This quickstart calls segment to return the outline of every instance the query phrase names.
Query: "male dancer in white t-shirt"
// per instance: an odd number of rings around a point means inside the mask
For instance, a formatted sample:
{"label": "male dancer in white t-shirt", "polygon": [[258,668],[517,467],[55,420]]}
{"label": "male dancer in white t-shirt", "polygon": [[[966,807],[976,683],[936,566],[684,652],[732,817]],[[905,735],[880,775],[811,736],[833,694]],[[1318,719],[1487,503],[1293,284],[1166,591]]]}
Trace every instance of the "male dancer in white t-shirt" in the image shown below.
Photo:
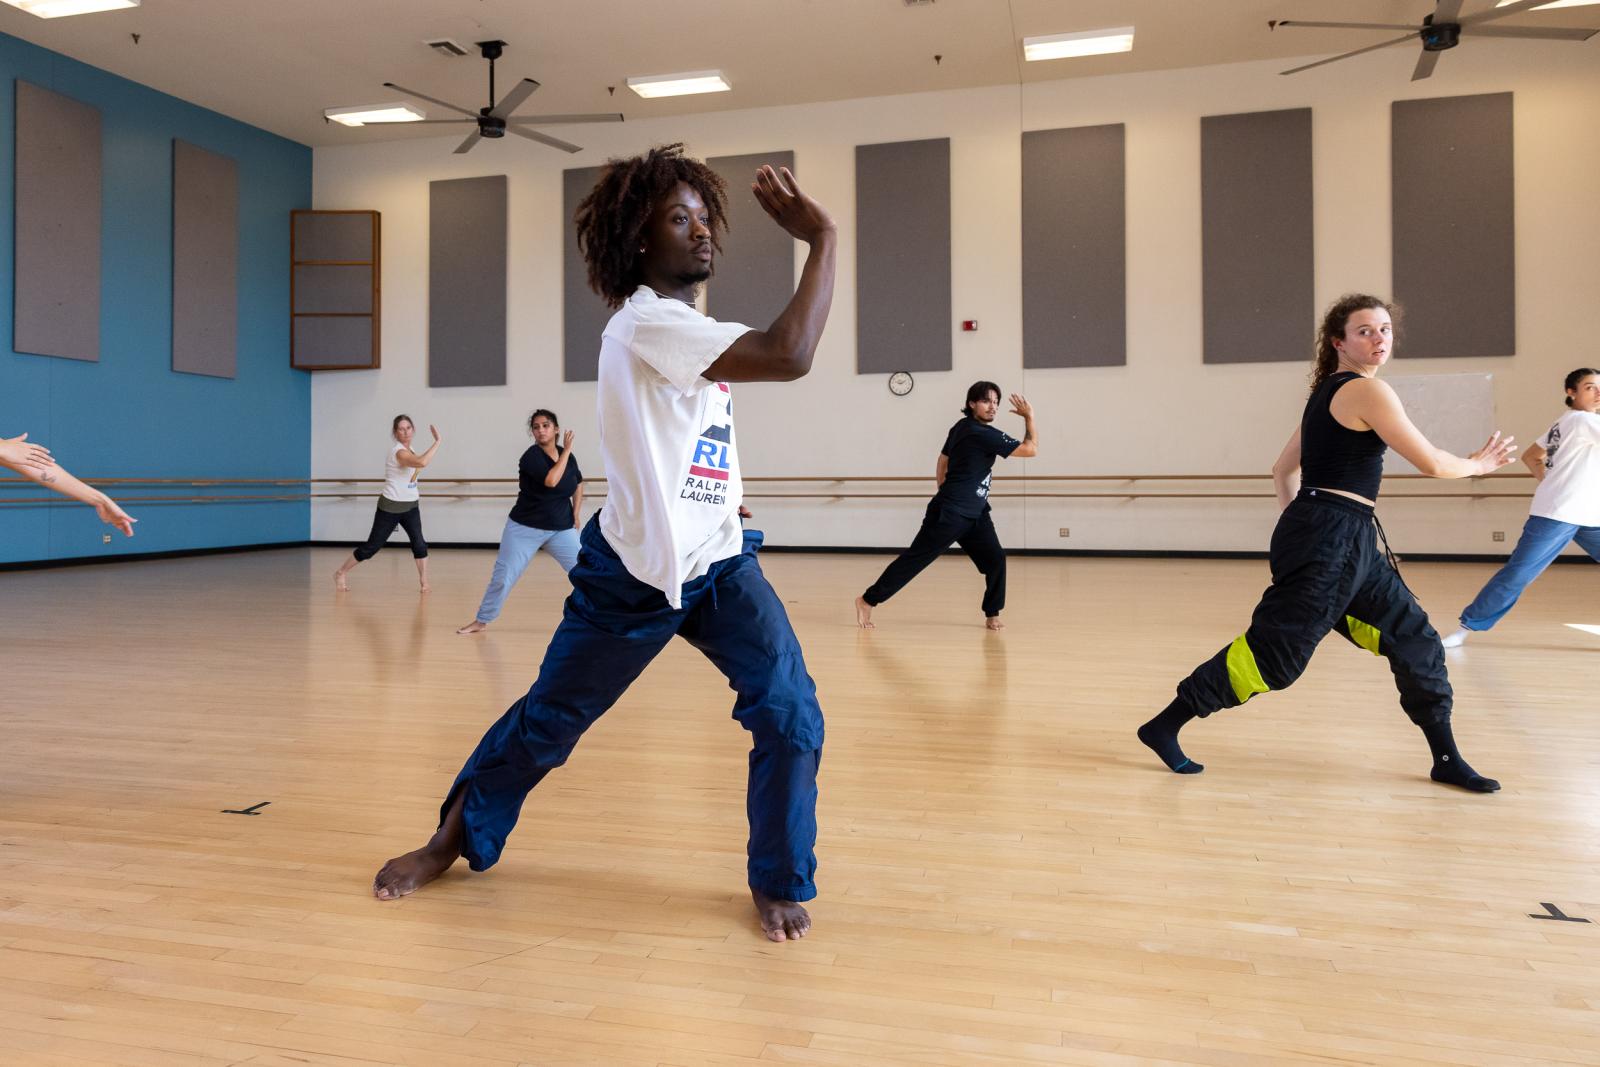
{"label": "male dancer in white t-shirt", "polygon": [[387,862],[374,879],[374,895],[389,900],[413,892],[464,855],[474,871],[495,863],[527,794],[547,772],[563,763],[586,728],[608,709],[676,634],[698,648],[726,675],[737,696],[733,715],[753,736],[748,785],[748,880],[763,931],[773,942],[805,937],[812,923],[801,903],[814,897],[816,780],[824,724],[802,653],[780,600],[743,544],[739,516],[741,486],[729,382],[791,381],[808,373],[825,323],[834,285],[836,229],[827,211],[799,189],[791,173],[762,167],[752,188],[760,205],[779,226],[811,247],[796,293],[766,331],[710,320],[693,308],[697,287],[708,278],[726,220],[724,182],[672,144],[631,159],[611,161],[577,214],[579,244],[587,262],[591,287],[618,310],[603,333],[598,378],[600,445],[609,484],[605,507],[586,527],[563,616],[532,689],[487,732],[442,803],[440,825],[427,846]]}

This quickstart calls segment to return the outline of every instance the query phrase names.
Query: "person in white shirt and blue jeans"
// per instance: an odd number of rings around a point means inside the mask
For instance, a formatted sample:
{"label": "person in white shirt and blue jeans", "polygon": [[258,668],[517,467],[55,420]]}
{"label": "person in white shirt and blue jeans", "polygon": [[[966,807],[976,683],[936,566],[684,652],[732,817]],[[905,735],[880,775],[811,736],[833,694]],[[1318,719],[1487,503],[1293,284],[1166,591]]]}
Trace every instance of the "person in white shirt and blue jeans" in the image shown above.
{"label": "person in white shirt and blue jeans", "polygon": [[1471,633],[1490,630],[1513,607],[1525,589],[1574,541],[1593,559],[1600,562],[1600,370],[1584,366],[1569,373],[1565,380],[1566,404],[1569,409],[1521,457],[1538,482],[1528,518],[1512,555],[1461,613],[1460,629],[1442,639],[1445,647],[1460,647]]}
{"label": "person in white shirt and blue jeans", "polygon": [[837,235],[829,213],[798,187],[791,172],[761,167],[751,189],[768,216],[810,249],[796,292],[766,331],[709,319],[694,308],[698,286],[709,278],[727,214],[724,182],[708,167],[672,145],[608,164],[575,218],[592,288],[618,310],[602,334],[597,389],[601,453],[608,480],[606,504],[585,527],[564,613],[533,686],[485,735],[444,799],[438,829],[426,846],[387,862],[373,880],[379,899],[399,898],[436,877],[463,855],[475,871],[495,863],[529,790],[568,757],[578,740],[676,635],[705,653],[736,691],[733,717],[752,734],[747,791],[749,885],[763,931],[774,942],[804,937],[812,923],[801,902],[814,898],[817,778],[824,732],[822,713],[789,618],[742,534],[738,513],[742,494],[730,383],[794,380],[808,373],[832,302]]}

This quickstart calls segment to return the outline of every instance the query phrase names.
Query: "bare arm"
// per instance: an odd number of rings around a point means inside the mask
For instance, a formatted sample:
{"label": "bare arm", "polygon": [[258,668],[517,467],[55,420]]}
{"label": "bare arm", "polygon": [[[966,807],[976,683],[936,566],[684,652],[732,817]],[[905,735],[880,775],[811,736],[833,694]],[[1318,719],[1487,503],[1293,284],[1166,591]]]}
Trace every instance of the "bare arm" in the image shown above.
{"label": "bare arm", "polygon": [[1275,491],[1280,510],[1286,508],[1298,494],[1301,483],[1301,457],[1302,447],[1300,426],[1297,426],[1273,465],[1272,472]]}
{"label": "bare arm", "polygon": [[28,434],[24,433],[16,438],[0,439],[0,465],[25,474],[24,467],[42,473],[52,466],[54,462],[47,446],[27,443]]}
{"label": "bare arm", "polygon": [[785,232],[811,246],[798,286],[790,302],[766,331],[752,330],[741,336],[702,373],[709,380],[729,382],[792,381],[808,374],[830,309],[834,286],[837,231],[828,211],[801,190],[787,167],[776,174],[769,165],[760,168],[752,190],[763,209]]}
{"label": "bare arm", "polygon": [[941,453],[938,458],[936,466],[936,487],[942,487],[947,475],[949,458],[945,454]]}
{"label": "bare arm", "polygon": [[583,497],[584,493],[583,488],[583,483],[580,481],[576,487],[572,498],[573,508],[573,520],[575,528],[581,528],[581,518]]}
{"label": "bare arm", "polygon": [[1009,458],[1034,458],[1038,453],[1036,430],[1034,419],[1034,409],[1022,394],[1013,393],[1010,397],[1012,405],[1012,413],[1021,416],[1024,420],[1024,436],[1018,447],[1011,452]]}
{"label": "bare arm", "polygon": [[1533,443],[1525,450],[1520,458],[1523,463],[1527,466],[1537,482],[1542,482],[1547,472],[1545,465],[1547,451],[1537,443]]}
{"label": "bare arm", "polygon": [[1425,475],[1436,478],[1455,479],[1485,475],[1512,461],[1514,437],[1502,438],[1497,430],[1483,447],[1466,457],[1457,456],[1433,445],[1411,422],[1394,390],[1386,383],[1376,379],[1357,379],[1338,391],[1330,408],[1336,419],[1347,426],[1353,420],[1363,425],[1352,428],[1369,428],[1377,432],[1381,439]]}
{"label": "bare arm", "polygon": [[435,427],[430,425],[429,429],[434,439],[433,444],[424,452],[419,454],[408,448],[402,448],[396,454],[397,462],[402,466],[414,468],[424,468],[429,465],[442,439]]}
{"label": "bare arm", "polygon": [[94,507],[101,520],[117,528],[127,536],[133,536],[132,524],[137,521],[128,515],[106,494],[82,482],[53,461],[50,466],[41,468],[31,463],[14,464],[0,454],[0,463],[30,480],[68,497]]}
{"label": "bare arm", "polygon": [[545,487],[554,488],[564,476],[570,454],[571,446],[575,436],[574,431],[565,431],[563,445],[557,460],[546,474],[544,480]]}

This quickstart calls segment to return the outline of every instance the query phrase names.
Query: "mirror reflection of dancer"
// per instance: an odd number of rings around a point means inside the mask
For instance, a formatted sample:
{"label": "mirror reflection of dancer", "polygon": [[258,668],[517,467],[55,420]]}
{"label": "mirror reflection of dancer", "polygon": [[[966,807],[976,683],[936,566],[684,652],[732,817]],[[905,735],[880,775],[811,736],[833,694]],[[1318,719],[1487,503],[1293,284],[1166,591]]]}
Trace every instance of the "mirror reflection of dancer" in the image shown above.
{"label": "mirror reflection of dancer", "polygon": [[1451,729],[1452,694],[1440,639],[1393,565],[1374,514],[1386,448],[1392,447],[1426,476],[1461,479],[1488,474],[1510,461],[1513,440],[1495,433],[1482,448],[1465,459],[1436,448],[1412,425],[1394,389],[1374,376],[1395,350],[1390,306],[1377,297],[1353,293],[1332,304],[1321,323],[1311,392],[1301,422],[1272,469],[1281,512],[1269,547],[1272,582],[1255,610],[1249,629],[1178,684],[1176,700],[1138,730],[1138,735],[1175,773],[1200,773],[1204,767],[1187,758],[1178,744],[1178,730],[1192,719],[1244,703],[1258,693],[1285,689],[1299,677],[1320,641],[1331,630],[1390,663],[1404,711],[1423,732],[1433,753],[1432,779],[1479,793],[1499,790],[1499,783],[1476,773],[1458,753]]}
{"label": "mirror reflection of dancer", "polygon": [[402,414],[394,417],[391,433],[393,441],[386,460],[385,485],[378,499],[372,527],[366,542],[355,549],[333,576],[337,590],[348,591],[346,573],[379,552],[397,525],[403,528],[408,538],[417,568],[421,592],[429,592],[427,560],[428,547],[422,532],[418,484],[419,472],[430,463],[441,441],[440,433],[430,424],[433,444],[420,455],[410,448],[416,431],[409,416]]}
{"label": "mirror reflection of dancer", "polygon": [[1459,629],[1443,639],[1446,647],[1460,646],[1471,633],[1489,630],[1513,607],[1526,587],[1539,576],[1573,540],[1593,559],[1600,562],[1600,369],[1582,367],[1568,374],[1565,381],[1566,404],[1570,409],[1520,457],[1539,481],[1523,531],[1509,559],[1462,612]]}
{"label": "mirror reflection of dancer", "polygon": [[911,544],[854,603],[858,626],[873,630],[872,609],[890,598],[953,544],[959,544],[986,580],[982,608],[988,630],[1004,629],[999,617],[1006,598],[1006,558],[993,524],[988,499],[995,458],[1031,458],[1038,454],[1033,408],[1021,394],[1011,394],[1012,413],[1024,418],[1024,437],[1020,442],[994,427],[1002,393],[994,382],[978,381],[969,388],[962,418],[949,431],[936,464],[936,493],[927,506],[922,523]]}
{"label": "mirror reflection of dancer", "polygon": [[480,632],[497,618],[508,595],[542,546],[564,571],[569,573],[577,560],[583,492],[581,471],[571,449],[575,434],[567,430],[559,447],[556,442],[559,424],[556,414],[543,408],[533,411],[527,428],[535,441],[519,460],[519,495],[507,519],[489,583],[474,620],[456,631],[459,635]]}
{"label": "mirror reflection of dancer", "polygon": [[599,360],[600,450],[609,481],[606,503],[585,528],[563,616],[532,687],[484,736],[442,803],[439,827],[426,846],[388,862],[374,878],[374,895],[389,900],[413,892],[464,855],[475,872],[495,864],[530,789],[568,758],[584,731],[612,705],[676,635],[710,658],[737,694],[732,716],[752,734],[747,791],[748,882],[762,929],[773,942],[804,937],[812,923],[801,903],[815,896],[816,778],[823,740],[823,716],[787,613],[741,533],[738,510],[742,493],[729,382],[791,381],[808,373],[825,323],[834,287],[836,229],[826,210],[800,190],[791,173],[762,166],[752,189],[761,207],[786,233],[810,246],[799,284],[787,306],[765,332],[709,319],[694,309],[697,287],[712,274],[713,255],[726,222],[725,185],[713,170],[670,145],[630,159],[610,161],[576,215],[579,241],[592,287],[617,310],[604,331]]}
{"label": "mirror reflection of dancer", "polygon": [[129,536],[133,536],[132,524],[138,521],[132,518],[105,493],[82,482],[56,463],[47,447],[27,442],[28,433],[17,437],[0,440],[0,465],[12,470],[27,479],[68,497],[92,506],[102,521]]}

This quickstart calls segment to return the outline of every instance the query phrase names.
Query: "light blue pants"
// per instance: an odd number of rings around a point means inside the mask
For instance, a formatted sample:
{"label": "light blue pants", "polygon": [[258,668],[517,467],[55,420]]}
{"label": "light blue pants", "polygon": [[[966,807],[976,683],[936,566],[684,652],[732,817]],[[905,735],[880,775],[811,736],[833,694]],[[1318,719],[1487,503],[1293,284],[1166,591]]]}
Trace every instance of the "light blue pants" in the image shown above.
{"label": "light blue pants", "polygon": [[1548,567],[1568,544],[1574,541],[1593,559],[1600,562],[1600,527],[1580,526],[1530,514],[1511,557],[1490,580],[1460,616],[1461,627],[1474,631],[1488,631],[1513,607],[1526,587]]}
{"label": "light blue pants", "polygon": [[564,572],[570,572],[576,562],[579,551],[579,536],[576,529],[548,530],[526,526],[507,518],[488,586],[476,615],[477,622],[492,623],[498,616],[508,595],[541,546],[556,560]]}

